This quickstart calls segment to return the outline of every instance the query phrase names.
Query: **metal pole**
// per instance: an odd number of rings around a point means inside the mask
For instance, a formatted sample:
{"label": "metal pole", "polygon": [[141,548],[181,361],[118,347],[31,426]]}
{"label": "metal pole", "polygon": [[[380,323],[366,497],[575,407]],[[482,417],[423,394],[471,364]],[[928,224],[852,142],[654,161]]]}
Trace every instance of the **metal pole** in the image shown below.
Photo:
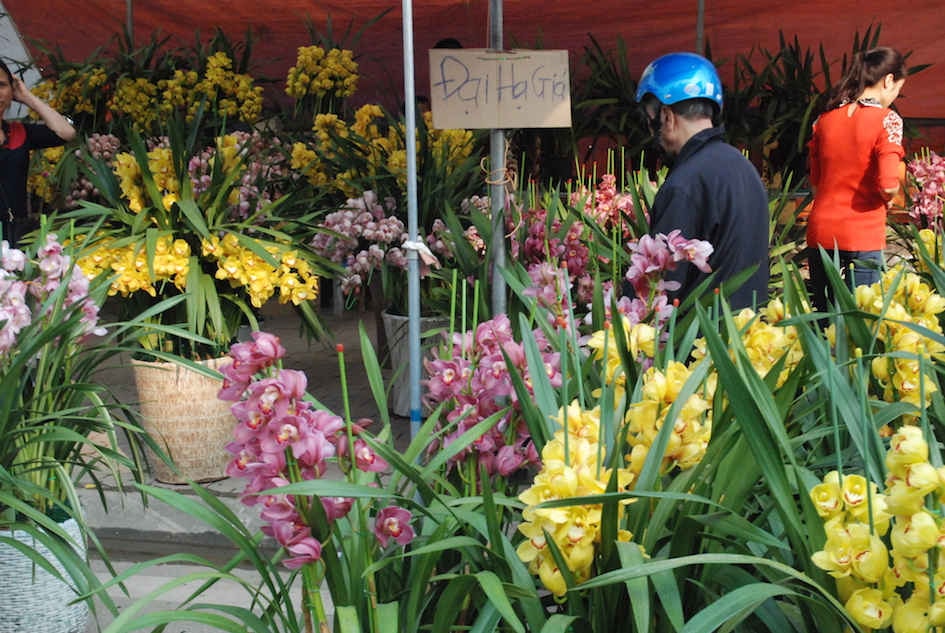
{"label": "metal pole", "polygon": [[[408,242],[416,244],[418,238],[418,220],[416,162],[416,106],[414,68],[412,0],[403,0],[404,86],[405,101],[407,196]],[[414,248],[406,249],[408,284],[408,332],[409,358],[408,367],[410,410],[411,438],[416,437],[421,425],[420,378],[421,363],[420,352],[420,300],[418,251]]]}
{"label": "metal pole", "polygon": [[[494,315],[505,313],[507,309],[506,282],[501,272],[505,266],[505,220],[504,215],[506,200],[505,194],[506,172],[505,139],[504,130],[494,128],[490,133],[490,193],[492,217],[492,268],[491,272],[492,294],[492,306]],[[502,0],[490,0],[490,19],[489,48],[499,52],[504,48],[503,39],[503,23]]]}
{"label": "metal pole", "polygon": [[705,55],[704,36],[704,13],[705,11],[704,0],[698,0],[697,7],[696,41],[695,51],[700,55]]}
{"label": "metal pole", "polygon": [[133,4],[134,0],[126,0],[126,29],[129,40],[129,44],[133,49],[134,43],[134,33]]}

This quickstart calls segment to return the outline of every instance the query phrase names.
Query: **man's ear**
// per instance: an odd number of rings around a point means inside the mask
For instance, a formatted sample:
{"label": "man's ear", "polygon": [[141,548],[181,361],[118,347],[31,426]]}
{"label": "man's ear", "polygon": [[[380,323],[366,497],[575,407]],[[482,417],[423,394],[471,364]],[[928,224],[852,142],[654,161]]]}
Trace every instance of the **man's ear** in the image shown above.
{"label": "man's ear", "polygon": [[661,126],[665,128],[666,127],[671,125],[674,126],[676,121],[675,117],[675,113],[671,108],[666,106],[662,106],[660,112],[661,122]]}

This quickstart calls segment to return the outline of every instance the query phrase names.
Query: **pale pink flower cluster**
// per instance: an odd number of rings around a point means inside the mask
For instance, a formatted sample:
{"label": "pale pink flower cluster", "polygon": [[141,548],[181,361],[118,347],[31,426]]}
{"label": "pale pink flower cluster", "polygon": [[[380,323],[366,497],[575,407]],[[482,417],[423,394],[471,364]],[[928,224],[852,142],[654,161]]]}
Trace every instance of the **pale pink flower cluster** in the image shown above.
{"label": "pale pink flower cluster", "polygon": [[[254,332],[252,341],[233,345],[229,354],[232,361],[220,368],[224,378],[218,398],[234,402],[231,409],[237,420],[233,441],[226,448],[234,457],[227,467],[227,476],[249,479],[241,497],[244,504],[262,506],[260,515],[267,525],[261,529],[285,548],[289,555],[283,562],[288,568],[295,568],[320,559],[322,546],[307,521],[309,503],[320,503],[330,524],[348,514],[354,503],[350,498],[328,497],[309,499],[264,491],[280,488],[288,484],[323,477],[330,461],[337,460],[345,473],[353,468],[366,472],[384,472],[389,466],[362,438],[363,424],[347,426],[341,417],[314,407],[306,397],[307,379],[303,372],[275,367],[286,352],[278,337],[264,332]],[[378,513],[374,530],[380,544],[385,547],[391,537],[401,546],[413,539],[410,511],[399,508],[385,508]],[[354,438],[353,451],[349,451],[349,435]]]}
{"label": "pale pink flower cluster", "polygon": [[909,216],[915,220],[924,228],[941,229],[943,224],[943,203],[945,203],[945,157],[939,155],[933,151],[929,151],[927,155],[912,160],[907,163],[907,170],[910,175],[915,187],[911,194],[909,209]]}
{"label": "pale pink flower cluster", "polygon": [[[428,449],[432,453],[450,445],[471,428],[494,414],[500,414],[496,424],[450,460],[454,465],[472,456],[491,475],[496,474],[505,477],[539,463],[539,457],[521,414],[521,407],[512,382],[510,371],[521,377],[531,390],[524,346],[514,339],[508,315],[503,314],[479,325],[474,332],[454,333],[450,342],[434,350],[432,357],[424,361],[427,376],[425,402],[432,408],[446,402],[441,435]],[[543,360],[543,367],[553,387],[561,386],[560,355],[554,351],[541,330],[536,329],[533,333]],[[510,359],[511,367],[505,361],[505,354]]]}
{"label": "pale pink flower cluster", "polygon": [[[571,295],[573,285],[566,269],[553,262],[532,263],[527,270],[532,285],[523,290],[523,295],[535,298],[538,306],[542,308],[549,323],[557,329],[570,329],[573,325],[573,316]],[[583,275],[577,280],[578,286],[577,295],[585,300],[592,296],[594,283],[590,275]]]}
{"label": "pale pink flower cluster", "polygon": [[393,198],[387,198],[382,204],[375,192],[368,190],[363,193],[361,197],[348,199],[341,208],[327,215],[320,226],[322,230],[312,239],[311,246],[315,252],[335,262],[343,264],[346,269],[342,282],[342,290],[347,294],[357,293],[370,282],[373,273],[386,264],[399,268],[406,267],[406,258],[400,246],[407,237],[404,224],[394,213],[396,207]]}
{"label": "pale pink flower cluster", "polygon": [[[703,272],[712,272],[707,260],[713,251],[713,246],[707,241],[684,238],[678,229],[668,234],[644,235],[638,240],[629,242],[627,246],[631,253],[631,264],[625,276],[634,292],[634,298],[623,296],[617,301],[618,312],[628,318],[631,325],[650,321],[655,327],[661,327],[670,317],[675,307],[668,300],[667,292],[678,289],[680,283],[664,280],[665,273],[676,269],[680,262],[690,262]],[[605,308],[608,312],[606,318],[610,321],[610,310],[613,287],[605,288]]]}
{"label": "pale pink flower cluster", "polygon": [[[320,227],[321,231],[312,239],[311,246],[316,253],[345,266],[345,273],[341,281],[342,290],[346,295],[359,293],[365,285],[369,284],[373,274],[384,266],[399,270],[407,270],[407,257],[402,245],[408,236],[404,223],[396,214],[396,204],[393,198],[386,198],[382,204],[374,191],[367,190],[360,197],[349,199],[340,209],[326,216]],[[432,253],[440,258],[440,263],[453,257],[455,246],[448,227],[442,220],[436,219],[424,240]],[[428,274],[429,268],[421,263],[421,276]]]}
{"label": "pale pink flower cluster", "polygon": [[[10,248],[7,241],[0,242],[0,358],[10,352],[16,344],[19,333],[34,322],[48,317],[50,312],[56,307],[54,302],[47,303],[47,299],[58,290],[63,282],[68,284],[62,307],[68,309],[78,306],[81,311],[80,330],[75,337],[78,342],[91,335],[105,335],[105,329],[98,327],[99,307],[89,296],[89,280],[80,268],[76,267],[69,256],[64,254],[62,246],[55,235],[47,235],[46,242],[37,249],[37,276],[26,280],[21,274],[26,270],[27,257],[21,250]],[[40,311],[45,304],[46,313]]]}
{"label": "pale pink flower cluster", "polygon": [[616,186],[616,177],[612,174],[604,174],[595,190],[591,192],[584,186],[571,193],[570,202],[574,207],[583,206],[583,212],[608,232],[615,227],[619,227],[624,238],[629,238],[632,234],[631,224],[625,221],[624,216],[632,217],[635,211],[631,194],[619,193]]}
{"label": "pale pink flower cluster", "polygon": [[566,327],[569,320],[572,291],[576,291],[577,300],[582,305],[592,301],[593,281],[588,270],[590,251],[585,239],[586,227],[582,222],[572,222],[564,229],[561,218],[555,217],[549,223],[547,209],[536,208],[523,211],[519,229],[524,231],[524,238],[520,250],[514,240],[510,255],[525,264],[533,284],[527,293],[539,298],[539,304],[550,309],[549,320],[558,326]]}

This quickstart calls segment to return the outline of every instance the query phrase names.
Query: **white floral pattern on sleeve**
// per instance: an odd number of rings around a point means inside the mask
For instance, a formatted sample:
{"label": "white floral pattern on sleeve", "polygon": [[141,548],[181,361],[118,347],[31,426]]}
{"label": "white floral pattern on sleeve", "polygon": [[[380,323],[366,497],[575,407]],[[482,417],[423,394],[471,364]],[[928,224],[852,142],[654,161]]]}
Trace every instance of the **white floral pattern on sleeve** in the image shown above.
{"label": "white floral pattern on sleeve", "polygon": [[888,141],[898,145],[902,145],[903,135],[903,121],[900,115],[894,111],[890,110],[883,119],[883,126],[887,134]]}

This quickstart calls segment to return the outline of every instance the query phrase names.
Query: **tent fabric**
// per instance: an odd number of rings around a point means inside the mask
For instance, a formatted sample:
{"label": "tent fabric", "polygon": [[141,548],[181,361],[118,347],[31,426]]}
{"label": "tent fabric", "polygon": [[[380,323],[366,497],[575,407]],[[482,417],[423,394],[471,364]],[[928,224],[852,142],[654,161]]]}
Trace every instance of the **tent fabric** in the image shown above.
{"label": "tent fabric", "polygon": [[[202,0],[149,0],[145,2],[89,0],[79,3],[62,0],[5,0],[4,6],[36,59],[41,59],[37,42],[61,50],[71,60],[83,60],[110,41],[125,26],[127,2],[132,2],[135,39],[140,47],[156,32],[184,45],[193,44],[198,36],[207,39],[218,26],[233,40],[242,40],[249,28],[254,34],[253,56],[256,75],[280,79],[294,62],[297,47],[311,44],[310,26],[325,34],[329,21],[336,41],[352,45],[355,33],[375,17],[380,19],[364,29],[355,48],[362,73],[357,97],[393,106],[403,102],[403,44],[401,3],[379,0],[341,0],[313,3],[307,0],[221,0],[210,4]],[[734,57],[756,49],[752,59],[762,63],[757,48],[777,51],[779,30],[816,54],[821,43],[837,75],[841,56],[851,50],[856,33],[881,25],[881,43],[912,52],[910,63],[933,65],[907,82],[898,110],[907,118],[945,119],[945,104],[939,87],[945,84],[945,49],[938,40],[945,29],[945,15],[938,0],[914,0],[908,4],[867,0],[797,0],[791,3],[758,3],[751,0],[716,0],[705,3],[704,34],[724,81],[729,81]],[[675,50],[695,49],[697,1],[633,2],[626,0],[599,0],[593,3],[564,0],[506,0],[502,6],[505,48],[569,49],[574,73],[580,73],[580,57],[591,35],[607,50],[613,50],[618,37],[626,42],[631,70],[638,73],[652,57]],[[489,0],[417,0],[412,4],[417,93],[428,92],[427,50],[440,38],[455,37],[466,47],[488,46]],[[813,68],[820,69],[819,58],[813,59]]]}

